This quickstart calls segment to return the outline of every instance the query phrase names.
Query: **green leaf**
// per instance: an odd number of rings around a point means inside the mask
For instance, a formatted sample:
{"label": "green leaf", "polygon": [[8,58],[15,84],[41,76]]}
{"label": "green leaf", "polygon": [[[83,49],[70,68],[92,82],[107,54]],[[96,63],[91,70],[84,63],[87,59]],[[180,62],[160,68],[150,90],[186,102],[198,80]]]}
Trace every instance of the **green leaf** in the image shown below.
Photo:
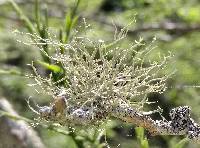
{"label": "green leaf", "polygon": [[39,6],[39,0],[35,0],[35,20],[37,27],[38,32],[40,32],[40,26],[41,28],[40,20],[41,22],[40,17],[40,12],[39,8],[40,4]]}
{"label": "green leaf", "polygon": [[148,140],[147,139],[144,135],[144,128],[140,127],[136,127],[135,129],[137,137],[140,142],[141,148],[149,148]]}
{"label": "green leaf", "polygon": [[135,129],[137,137],[139,140],[143,140],[144,136],[144,129],[141,127],[136,127]]}
{"label": "green leaf", "polygon": [[145,138],[145,139],[141,141],[141,148],[149,148],[148,140]]}
{"label": "green leaf", "polygon": [[75,16],[72,21],[71,28],[75,27],[77,23],[79,16]]}
{"label": "green leaf", "polygon": [[74,18],[77,12],[78,6],[79,8],[80,0],[77,0],[74,8],[72,9],[71,18]]}
{"label": "green leaf", "polygon": [[47,62],[38,61],[38,65],[39,64],[47,69],[52,71],[56,73],[62,73],[63,72],[62,68],[57,65],[46,63]]}
{"label": "green leaf", "polygon": [[34,33],[35,31],[34,25],[33,25],[29,19],[23,12],[14,0],[9,0],[9,1],[16,12],[19,16],[22,21],[23,21],[30,33]]}
{"label": "green leaf", "polygon": [[47,5],[44,5],[44,23],[47,29],[48,29],[49,25],[49,18],[48,13],[48,9]]}
{"label": "green leaf", "polygon": [[71,28],[72,22],[71,16],[71,12],[68,12],[67,16],[66,14],[65,25],[65,33],[66,31],[65,38],[65,42],[67,42],[68,41]]}
{"label": "green leaf", "polygon": [[69,39],[70,33],[72,28],[76,25],[78,18],[79,18],[76,14],[80,1],[81,0],[77,0],[75,5],[74,8],[67,13],[65,21],[65,37],[64,42],[66,43]]}

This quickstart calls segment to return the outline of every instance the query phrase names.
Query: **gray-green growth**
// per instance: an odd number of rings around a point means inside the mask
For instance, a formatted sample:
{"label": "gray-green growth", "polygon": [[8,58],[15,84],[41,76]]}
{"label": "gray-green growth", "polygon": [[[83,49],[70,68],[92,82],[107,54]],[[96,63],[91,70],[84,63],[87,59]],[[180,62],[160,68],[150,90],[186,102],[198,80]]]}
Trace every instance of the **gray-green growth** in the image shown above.
{"label": "gray-green growth", "polygon": [[[103,40],[94,41],[86,36],[81,36],[75,35],[71,42],[68,44],[64,44],[47,39],[43,39],[35,35],[30,36],[35,38],[33,44],[42,45],[44,42],[50,45],[56,49],[57,54],[51,56],[47,54],[41,49],[51,60],[62,65],[62,71],[65,75],[54,83],[50,74],[50,78],[44,78],[38,74],[37,69],[32,65],[35,75],[28,76],[35,79],[36,85],[43,89],[42,91],[52,96],[54,100],[50,106],[40,107],[38,111],[35,111],[44,119],[65,125],[94,125],[110,117],[114,117],[143,127],[150,131],[150,133],[154,135],[158,134],[167,135],[187,135],[188,138],[198,140],[200,129],[198,124],[196,124],[190,116],[190,108],[186,106],[176,108],[170,111],[170,115],[171,121],[161,120],[153,120],[150,116],[151,112],[145,112],[138,110],[139,106],[133,106],[131,103],[133,99],[143,97],[152,92],[162,93],[166,89],[165,82],[168,77],[167,75],[159,76],[159,72],[166,66],[167,59],[171,56],[163,57],[161,62],[154,61],[147,63],[147,58],[149,53],[153,47],[151,44],[141,51],[134,50],[139,46],[143,46],[142,40],[136,42],[125,49],[119,46],[120,42],[126,37],[127,30],[125,29],[115,37],[115,41],[110,44],[106,44]],[[65,53],[60,53],[60,47],[65,48]],[[143,99],[141,104],[144,104],[147,100]]]}

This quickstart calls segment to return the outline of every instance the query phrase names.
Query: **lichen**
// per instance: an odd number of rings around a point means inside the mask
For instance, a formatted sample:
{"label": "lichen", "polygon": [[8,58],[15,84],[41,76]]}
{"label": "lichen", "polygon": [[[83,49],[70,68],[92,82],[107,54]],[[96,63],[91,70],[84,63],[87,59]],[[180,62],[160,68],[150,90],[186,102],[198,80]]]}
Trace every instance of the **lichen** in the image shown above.
{"label": "lichen", "polygon": [[[85,34],[81,35],[77,32],[68,44],[64,44],[47,39],[43,39],[35,35],[31,35],[32,40],[34,37],[34,42],[28,44],[35,44],[39,46],[44,43],[52,46],[52,48],[56,49],[56,54],[51,56],[41,49],[40,50],[56,64],[61,66],[63,75],[56,82],[51,75],[47,78],[41,76],[37,71],[33,64],[31,65],[35,74],[28,77],[34,78],[36,83],[32,86],[39,86],[41,91],[52,96],[53,100],[49,106],[39,107],[37,112],[44,120],[51,121],[65,125],[95,125],[112,117],[141,126],[149,130],[152,135],[186,135],[191,139],[197,139],[198,141],[200,130],[199,125],[194,122],[190,115],[190,108],[186,106],[178,107],[171,110],[170,115],[171,120],[154,120],[150,117],[151,113],[147,114],[138,108],[142,106],[133,106],[131,101],[135,98],[141,98],[153,92],[160,93],[166,90],[165,82],[170,75],[160,75],[159,71],[165,67],[167,61],[172,55],[160,57],[160,61],[148,61],[148,56],[153,47],[153,43],[155,39],[148,46],[144,44],[142,39],[125,48],[121,47],[120,45],[126,38],[127,29],[126,28],[119,33],[110,44],[102,40],[94,40],[90,38]],[[143,99],[144,100],[138,100],[138,104],[143,104],[148,101]],[[145,49],[137,51],[137,47]],[[61,47],[65,52],[63,53],[60,52]]]}

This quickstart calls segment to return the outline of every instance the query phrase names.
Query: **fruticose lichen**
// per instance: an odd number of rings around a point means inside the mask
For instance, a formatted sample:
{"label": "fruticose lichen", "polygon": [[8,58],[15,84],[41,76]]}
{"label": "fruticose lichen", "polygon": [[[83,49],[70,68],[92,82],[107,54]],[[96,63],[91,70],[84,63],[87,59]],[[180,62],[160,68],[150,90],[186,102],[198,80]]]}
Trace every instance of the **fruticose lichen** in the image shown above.
{"label": "fruticose lichen", "polygon": [[[148,61],[148,56],[153,47],[154,39],[149,45],[145,45],[142,39],[131,44],[127,48],[119,46],[126,38],[126,34],[128,30],[125,27],[120,33],[115,35],[114,41],[108,43],[102,40],[97,40],[87,37],[87,34],[76,33],[69,43],[65,44],[51,40],[53,39],[43,39],[36,35],[31,35],[31,40],[34,41],[28,44],[35,44],[39,47],[42,45],[47,44],[56,50],[56,54],[49,56],[42,48],[41,50],[46,56],[50,58],[53,63],[59,65],[61,68],[62,77],[56,81],[51,74],[48,78],[40,76],[33,64],[31,65],[34,71],[34,75],[29,75],[29,77],[34,78],[36,83],[33,86],[40,86],[40,91],[52,96],[53,100],[49,106],[38,107],[37,112],[43,119],[64,125],[95,125],[112,117],[144,127],[153,135],[186,135],[191,139],[199,140],[200,134],[200,128],[198,124],[196,124],[190,116],[190,108],[186,106],[178,107],[171,110],[170,115],[171,120],[153,120],[150,116],[151,112],[144,112],[139,109],[147,100],[142,98],[153,92],[160,93],[166,90],[165,82],[169,75],[160,76],[160,72],[166,65],[167,60],[172,55],[160,57],[160,61]],[[137,105],[132,105],[134,98],[140,98]],[[64,53],[61,53],[61,48],[64,49]],[[138,51],[139,48],[145,48]]]}

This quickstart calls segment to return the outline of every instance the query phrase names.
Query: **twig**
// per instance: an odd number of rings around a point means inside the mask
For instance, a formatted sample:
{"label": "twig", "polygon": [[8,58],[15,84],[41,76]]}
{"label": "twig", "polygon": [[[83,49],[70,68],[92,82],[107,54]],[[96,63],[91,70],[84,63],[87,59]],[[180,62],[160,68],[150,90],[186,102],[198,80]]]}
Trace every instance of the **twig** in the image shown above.
{"label": "twig", "polygon": [[[49,114],[44,118],[47,120],[52,119],[56,122],[63,124],[63,121],[68,122],[75,124],[84,125],[92,124],[96,123],[101,120],[112,116],[123,121],[135,124],[137,126],[143,127],[151,133],[151,135],[186,135],[188,138],[197,142],[200,142],[200,126],[190,117],[190,113],[191,109],[187,106],[183,106],[177,107],[171,110],[169,114],[171,121],[163,120],[154,120],[149,116],[152,114],[146,114],[146,112],[142,112],[123,102],[123,103],[115,105],[110,104],[110,109],[104,109],[99,103],[98,106],[100,108],[96,108],[92,110],[84,107],[78,108],[70,109],[63,105],[64,112],[59,112],[61,106],[60,103],[67,104],[67,100],[63,101],[63,98],[57,98],[56,102],[55,102],[45,111]],[[148,112],[151,113],[160,112],[161,110],[160,107],[157,111]],[[64,124],[70,124],[66,123]]]}

